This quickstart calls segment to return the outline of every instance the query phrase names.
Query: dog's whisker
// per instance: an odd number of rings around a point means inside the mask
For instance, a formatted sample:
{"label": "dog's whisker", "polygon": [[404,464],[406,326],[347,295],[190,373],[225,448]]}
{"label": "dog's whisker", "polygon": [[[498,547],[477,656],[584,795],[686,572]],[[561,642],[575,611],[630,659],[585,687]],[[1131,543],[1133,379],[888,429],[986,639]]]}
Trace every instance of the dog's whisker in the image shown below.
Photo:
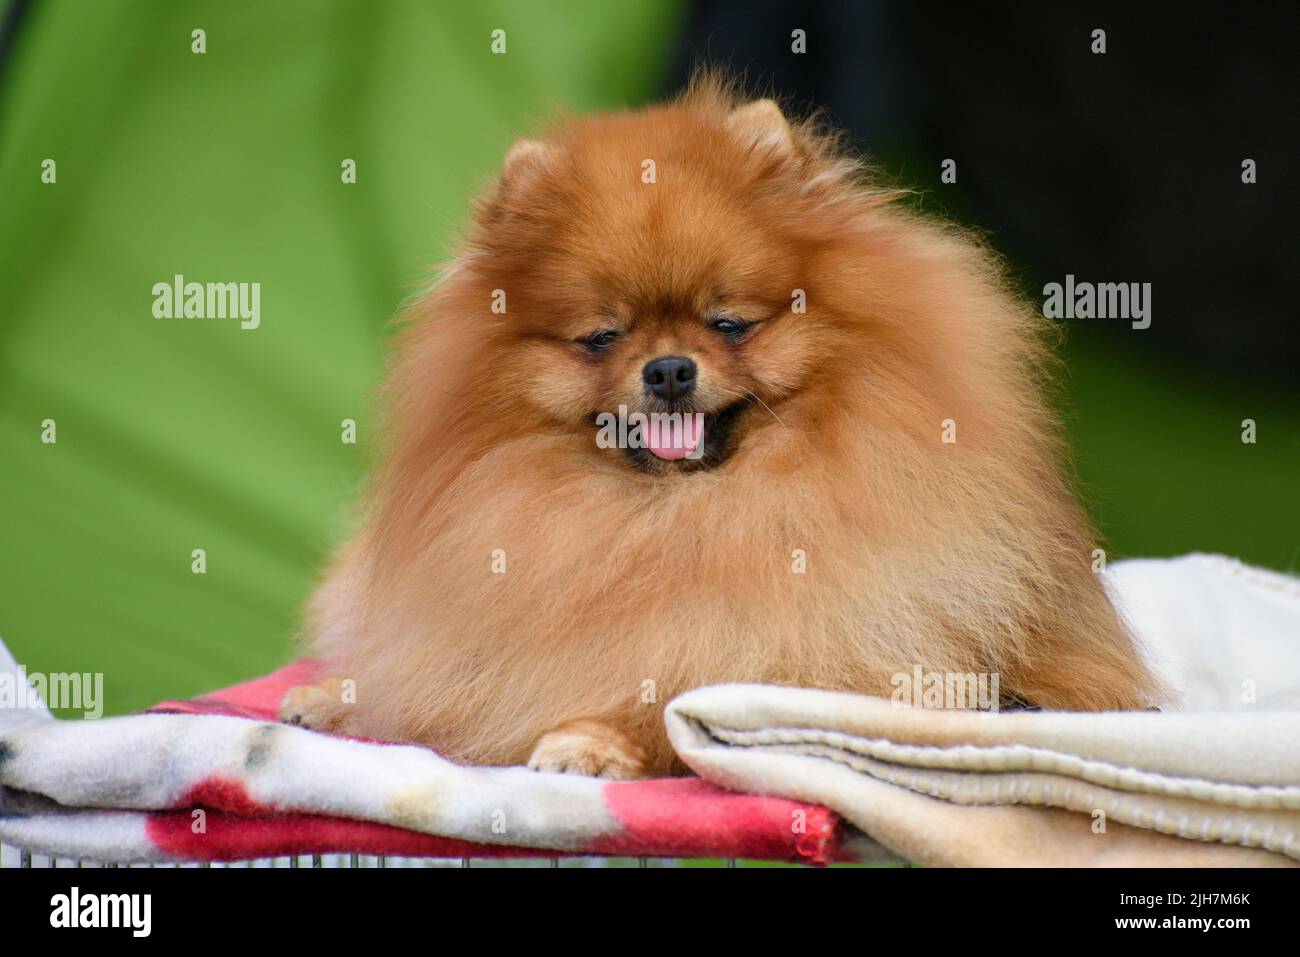
{"label": "dog's whisker", "polygon": [[721,387],[720,391],[746,401],[752,400],[760,405],[785,429],[789,428],[775,411],[765,402],[751,390],[746,389],[742,391]]}

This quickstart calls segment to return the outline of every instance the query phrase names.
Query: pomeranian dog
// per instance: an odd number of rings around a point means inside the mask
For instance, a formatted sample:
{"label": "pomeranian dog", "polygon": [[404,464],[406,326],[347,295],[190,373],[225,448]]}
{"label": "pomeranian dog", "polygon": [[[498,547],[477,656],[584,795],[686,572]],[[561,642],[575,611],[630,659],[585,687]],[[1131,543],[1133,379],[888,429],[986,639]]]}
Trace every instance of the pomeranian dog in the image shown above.
{"label": "pomeranian dog", "polygon": [[[681,691],[718,682],[760,682],[889,696],[899,673],[996,674],[1005,700],[1050,709],[1097,710],[1147,708],[1158,695],[1154,681],[1094,575],[1092,530],[1062,476],[1059,430],[1042,392],[1050,358],[1047,322],[1009,290],[1000,262],[969,234],[903,209],[815,120],[790,121],[772,100],[742,101],[729,83],[707,75],[667,106],[559,122],[543,138],[515,143],[449,269],[409,313],[387,384],[388,438],[359,531],[309,604],[310,640],[329,677],[286,696],[282,719],[352,736],[422,743],[457,761],[626,778],[681,771],[663,728],[662,704]],[[603,415],[639,415],[670,424],[632,429],[620,448],[601,441]]]}

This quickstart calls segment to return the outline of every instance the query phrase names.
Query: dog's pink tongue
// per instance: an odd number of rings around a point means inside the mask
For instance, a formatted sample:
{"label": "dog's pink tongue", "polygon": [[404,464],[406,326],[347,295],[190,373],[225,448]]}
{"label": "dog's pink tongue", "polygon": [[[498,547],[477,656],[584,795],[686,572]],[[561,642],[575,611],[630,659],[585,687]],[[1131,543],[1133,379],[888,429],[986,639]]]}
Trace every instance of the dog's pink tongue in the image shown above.
{"label": "dog's pink tongue", "polygon": [[685,414],[685,415],[666,417],[658,423],[652,423],[647,426],[647,446],[654,455],[665,460],[679,460],[685,458],[699,447],[703,437],[703,416],[698,414]]}

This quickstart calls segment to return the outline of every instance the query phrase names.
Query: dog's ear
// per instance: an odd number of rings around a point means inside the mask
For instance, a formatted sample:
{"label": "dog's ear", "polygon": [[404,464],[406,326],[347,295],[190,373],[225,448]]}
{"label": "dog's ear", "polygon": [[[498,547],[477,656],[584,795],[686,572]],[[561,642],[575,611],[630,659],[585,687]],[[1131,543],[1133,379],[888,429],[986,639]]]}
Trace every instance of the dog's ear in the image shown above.
{"label": "dog's ear", "polygon": [[777,104],[772,99],[760,99],[736,108],[729,116],[727,122],[729,129],[743,140],[756,148],[771,151],[780,156],[792,156],[795,151],[794,139],[789,123]]}
{"label": "dog's ear", "polygon": [[503,165],[501,177],[503,183],[508,184],[517,180],[530,171],[543,168],[555,153],[555,147],[541,140],[522,138],[515,141],[507,152]]}

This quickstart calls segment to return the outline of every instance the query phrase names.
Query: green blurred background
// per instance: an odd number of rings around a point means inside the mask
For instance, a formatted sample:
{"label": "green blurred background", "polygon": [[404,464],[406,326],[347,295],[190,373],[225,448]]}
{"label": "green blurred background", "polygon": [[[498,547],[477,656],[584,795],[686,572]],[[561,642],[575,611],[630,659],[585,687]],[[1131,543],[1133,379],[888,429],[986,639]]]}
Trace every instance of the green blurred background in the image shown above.
{"label": "green blurred background", "polygon": [[[281,0],[260,3],[49,0],[27,4],[3,66],[0,117],[0,637],[32,671],[104,672],[108,713],[139,709],[165,697],[189,696],[270,670],[290,657],[300,608],[331,545],[341,537],[370,452],[373,390],[381,367],[389,319],[424,283],[511,141],[558,104],[578,112],[645,103],[673,85],[690,11],[686,3],[657,0],[438,3]],[[1083,325],[1071,327],[1061,401],[1073,434],[1086,499],[1116,556],[1221,551],[1273,568],[1292,569],[1300,556],[1295,501],[1300,462],[1300,404],[1292,387],[1243,374],[1206,376],[1170,360],[1139,336],[1116,339]],[[241,331],[237,321],[154,319],[151,286],[178,273],[192,280],[261,282],[261,328]],[[961,187],[939,185],[935,165],[902,137],[879,148],[884,166],[929,189],[923,204],[968,216]],[[1258,422],[1258,444],[1241,444],[1240,421]],[[357,445],[339,440],[345,418],[358,421]],[[506,30],[507,54],[491,53],[490,32]],[[340,182],[344,159],[357,161],[357,183]],[[206,550],[207,574],[190,571],[195,548]],[[206,30],[207,53],[190,52],[195,28]],[[41,183],[41,163],[57,162],[57,183]],[[45,419],[57,421],[57,443],[40,441]]]}

